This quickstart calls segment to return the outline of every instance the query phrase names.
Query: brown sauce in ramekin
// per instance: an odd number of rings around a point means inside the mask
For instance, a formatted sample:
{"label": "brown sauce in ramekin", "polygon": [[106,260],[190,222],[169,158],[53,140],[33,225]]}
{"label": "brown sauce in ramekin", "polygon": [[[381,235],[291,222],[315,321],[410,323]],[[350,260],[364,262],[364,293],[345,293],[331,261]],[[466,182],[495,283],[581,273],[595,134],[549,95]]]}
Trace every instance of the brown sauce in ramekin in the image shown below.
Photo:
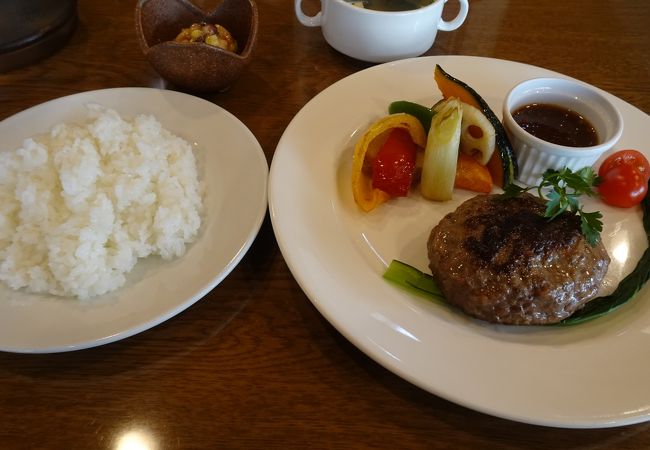
{"label": "brown sauce in ramekin", "polygon": [[554,104],[534,103],[520,107],[512,113],[515,122],[530,134],[546,141],[560,145],[572,147],[589,147],[599,144],[598,133],[590,122],[581,115],[574,111]]}

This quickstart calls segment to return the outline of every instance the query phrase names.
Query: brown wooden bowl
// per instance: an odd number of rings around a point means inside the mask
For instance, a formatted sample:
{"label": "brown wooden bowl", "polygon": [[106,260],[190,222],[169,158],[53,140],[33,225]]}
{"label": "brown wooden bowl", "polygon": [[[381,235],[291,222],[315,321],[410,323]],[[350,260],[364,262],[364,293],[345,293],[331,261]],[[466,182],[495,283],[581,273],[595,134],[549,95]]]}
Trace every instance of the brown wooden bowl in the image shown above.
{"label": "brown wooden bowl", "polygon": [[[136,6],[135,17],[135,24],[140,46],[148,61],[161,76],[178,87],[197,92],[221,91],[227,89],[240,74],[250,60],[252,51],[256,44],[258,24],[258,14],[256,4],[251,0],[223,0],[212,12],[205,12],[188,0],[139,0]],[[235,53],[202,43],[178,43],[173,40],[182,29],[201,22],[223,25],[230,32],[237,42],[239,51]]]}

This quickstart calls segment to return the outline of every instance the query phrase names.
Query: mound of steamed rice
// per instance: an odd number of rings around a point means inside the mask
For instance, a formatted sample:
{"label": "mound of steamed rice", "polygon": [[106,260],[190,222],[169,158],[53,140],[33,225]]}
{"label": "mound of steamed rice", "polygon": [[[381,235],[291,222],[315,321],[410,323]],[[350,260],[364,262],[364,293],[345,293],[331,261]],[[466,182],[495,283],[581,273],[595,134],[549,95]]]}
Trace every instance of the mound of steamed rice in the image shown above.
{"label": "mound of steamed rice", "polygon": [[156,254],[168,260],[182,255],[188,243],[194,240],[200,227],[202,203],[195,158],[190,144],[169,132],[151,115],[143,115],[127,120],[114,111],[97,105],[87,105],[88,116],[83,124],[58,124],[46,135],[26,139],[18,150],[0,152],[0,279],[12,288],[84,299],[117,289],[125,283],[125,276],[141,258]]}

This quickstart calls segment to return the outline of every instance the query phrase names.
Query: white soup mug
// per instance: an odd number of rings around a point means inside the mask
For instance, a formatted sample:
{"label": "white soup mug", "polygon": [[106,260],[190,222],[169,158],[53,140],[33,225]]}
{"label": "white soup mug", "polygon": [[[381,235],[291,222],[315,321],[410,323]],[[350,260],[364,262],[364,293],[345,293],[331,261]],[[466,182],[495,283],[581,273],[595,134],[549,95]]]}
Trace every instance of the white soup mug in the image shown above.
{"label": "white soup mug", "polygon": [[314,16],[306,16],[302,10],[302,0],[295,0],[295,13],[301,24],[310,27],[321,27],[325,40],[334,48],[342,53],[357,59],[370,62],[384,62],[419,56],[428,50],[433,44],[438,30],[451,31],[461,26],[467,15],[469,7],[468,0],[459,0],[460,10],[454,19],[447,21],[441,18],[445,0],[435,0],[429,5],[417,9],[396,12],[378,11],[359,7],[343,0],[321,0],[321,10]]}

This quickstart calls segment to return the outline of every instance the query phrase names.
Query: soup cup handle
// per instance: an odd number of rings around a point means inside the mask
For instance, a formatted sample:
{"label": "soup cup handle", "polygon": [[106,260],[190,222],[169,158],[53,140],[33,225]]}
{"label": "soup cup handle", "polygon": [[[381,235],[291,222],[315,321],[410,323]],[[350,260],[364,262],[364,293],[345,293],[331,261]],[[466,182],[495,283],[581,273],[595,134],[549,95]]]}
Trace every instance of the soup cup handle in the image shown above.
{"label": "soup cup handle", "polygon": [[[468,0],[459,0],[460,5],[460,9],[456,17],[450,21],[440,20],[438,25],[438,29],[442,31],[452,31],[458,28],[462,25],[466,18],[468,13],[469,7]],[[296,0],[296,4],[298,4],[300,0]]]}
{"label": "soup cup handle", "polygon": [[320,11],[314,16],[309,16],[305,15],[302,11],[302,7],[301,6],[302,0],[295,0],[295,13],[297,18],[302,25],[310,27],[314,27],[321,26],[322,18],[322,12]]}

